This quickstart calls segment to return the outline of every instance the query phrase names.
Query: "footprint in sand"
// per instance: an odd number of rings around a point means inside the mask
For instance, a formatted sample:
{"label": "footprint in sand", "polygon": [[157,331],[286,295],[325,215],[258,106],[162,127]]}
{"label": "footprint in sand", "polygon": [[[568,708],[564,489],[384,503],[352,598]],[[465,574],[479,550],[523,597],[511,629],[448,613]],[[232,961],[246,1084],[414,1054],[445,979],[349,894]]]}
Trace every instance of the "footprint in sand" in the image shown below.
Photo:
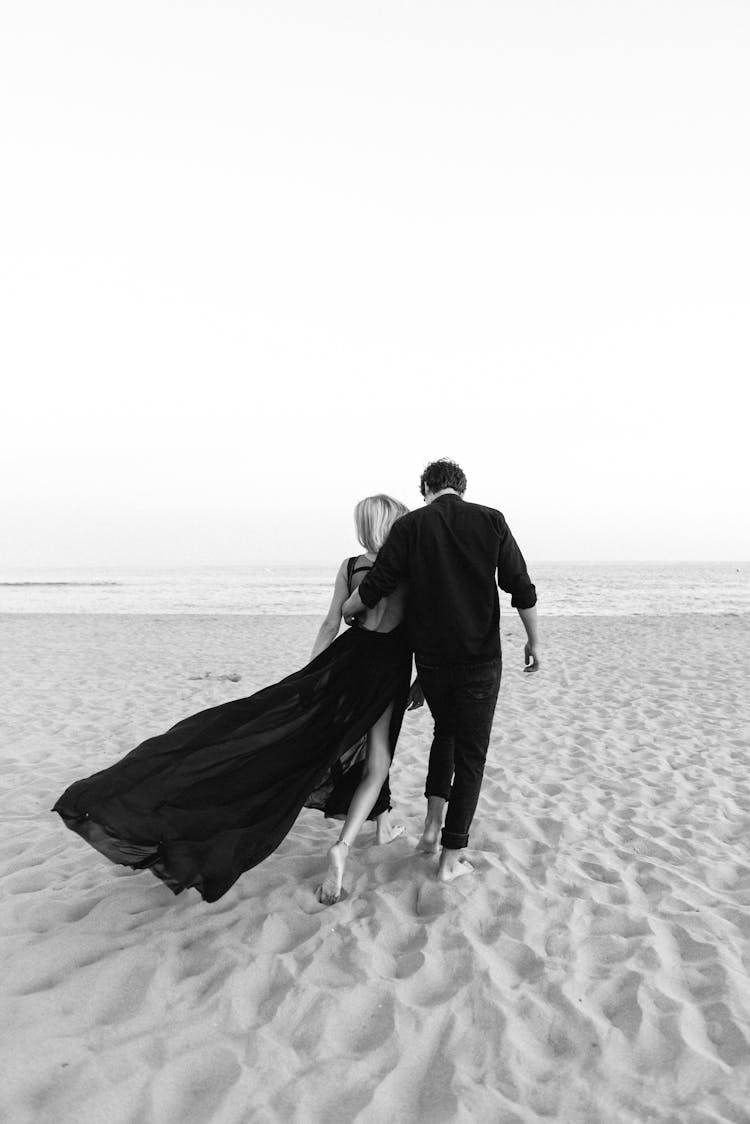
{"label": "footprint in sand", "polygon": [[91,998],[89,1013],[94,1026],[118,1024],[141,1014],[146,1008],[147,995],[159,965],[157,957],[151,962],[141,963],[137,958],[139,954],[138,949],[124,951],[104,966],[97,980],[97,986]]}
{"label": "footprint in sand", "polygon": [[570,950],[570,936],[568,930],[561,926],[556,926],[549,931],[546,937],[544,946],[547,956],[554,957],[567,957]]}
{"label": "footprint in sand", "polygon": [[623,975],[613,981],[613,986],[609,994],[602,1003],[602,1012],[612,1026],[618,1028],[631,1042],[637,1037],[643,1018],[643,1011],[639,999],[639,992],[644,980],[642,974],[635,971],[626,971]]}
{"label": "footprint in sand", "polygon": [[423,966],[425,962],[425,957],[423,953],[418,951],[411,951],[397,958],[394,975],[394,979],[407,979],[415,975]]}
{"label": "footprint in sand", "polygon": [[183,1124],[187,1120],[206,1121],[218,1118],[220,1106],[242,1074],[242,1067],[232,1051],[224,1048],[203,1048],[184,1053],[166,1064],[156,1076],[152,1090],[154,1117],[162,1124]]}
{"label": "footprint in sand", "polygon": [[682,925],[673,923],[671,927],[672,934],[678,947],[681,960],[692,964],[714,959],[716,955],[716,947],[712,944],[694,940]]}
{"label": "footprint in sand", "polygon": [[735,1066],[750,1061],[750,1046],[726,1004],[717,1002],[703,1008],[707,1036],[713,1044],[722,1061],[729,1066]]}
{"label": "footprint in sand", "polygon": [[612,885],[621,882],[619,874],[612,870],[592,862],[581,862],[580,865],[581,870],[594,880]]}
{"label": "footprint in sand", "polygon": [[392,993],[373,989],[368,985],[353,990],[344,1001],[331,1010],[325,1032],[336,1054],[345,1051],[348,1056],[352,1055],[362,1057],[368,1056],[393,1038],[395,1027],[395,1001]]}
{"label": "footprint in sand", "polygon": [[530,946],[521,941],[507,940],[498,945],[498,955],[502,961],[504,968],[510,971],[515,978],[515,987],[521,983],[532,983],[540,978],[544,974],[545,968],[545,961],[537,955]]}

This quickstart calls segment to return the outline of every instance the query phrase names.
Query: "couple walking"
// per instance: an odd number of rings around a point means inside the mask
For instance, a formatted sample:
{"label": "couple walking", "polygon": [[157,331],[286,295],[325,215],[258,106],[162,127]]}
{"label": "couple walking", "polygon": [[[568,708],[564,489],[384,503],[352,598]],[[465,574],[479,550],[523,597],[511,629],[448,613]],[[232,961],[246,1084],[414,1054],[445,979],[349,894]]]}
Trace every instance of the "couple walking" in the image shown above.
{"label": "couple walking", "polygon": [[[338,841],[332,846],[318,900],[330,905],[340,897],[349,848],[367,818],[378,819],[378,839],[387,840],[388,775],[405,708],[426,699],[435,723],[426,782],[427,812],[420,850],[441,851],[437,877],[446,882],[472,870],[463,856],[479,794],[501,675],[498,585],[512,598],[526,629],[525,670],[537,670],[536,596],[521,553],[500,511],[465,501],[466,476],[454,462],[443,460],[428,465],[419,482],[425,506],[412,512],[387,496],[372,497],[356,506],[355,519],[365,554],[345,561],[338,572],[330,608],[317,637],[310,662],[303,669],[245,699],[233,700],[184,719],[165,733],[147,740],[111,767],[71,785],[53,807],[68,826],[113,861],[151,870],[176,892],[193,885],[210,902],[222,896],[243,872],[258,864],[280,844],[304,805],[346,818]],[[419,677],[409,691],[412,652]],[[336,639],[342,615],[351,628]]]}

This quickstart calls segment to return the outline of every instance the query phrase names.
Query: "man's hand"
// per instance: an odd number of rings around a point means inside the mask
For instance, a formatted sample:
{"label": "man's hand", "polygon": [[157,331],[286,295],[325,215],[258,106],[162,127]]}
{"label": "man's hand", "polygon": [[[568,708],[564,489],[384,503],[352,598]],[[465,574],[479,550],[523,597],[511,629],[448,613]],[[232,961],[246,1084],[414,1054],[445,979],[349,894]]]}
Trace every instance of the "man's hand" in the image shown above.
{"label": "man's hand", "polygon": [[414,710],[424,705],[425,697],[418,678],[417,678],[411,686],[407,701],[407,710]]}
{"label": "man's hand", "polygon": [[518,608],[517,610],[525,629],[527,636],[524,652],[525,656],[525,666],[524,671],[528,673],[536,672],[540,667],[537,651],[537,614],[536,605],[529,608]]}

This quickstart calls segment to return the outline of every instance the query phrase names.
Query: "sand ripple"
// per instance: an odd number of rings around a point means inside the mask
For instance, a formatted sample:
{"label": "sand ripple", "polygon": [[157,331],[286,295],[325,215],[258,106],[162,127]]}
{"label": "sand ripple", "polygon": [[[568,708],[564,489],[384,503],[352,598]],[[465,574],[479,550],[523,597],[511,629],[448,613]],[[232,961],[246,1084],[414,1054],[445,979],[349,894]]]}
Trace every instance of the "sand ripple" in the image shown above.
{"label": "sand ripple", "polygon": [[434,858],[413,854],[423,811],[422,789],[430,726],[426,711],[408,716],[391,782],[405,837],[378,848],[364,835],[353,849],[342,902],[325,909],[313,897],[334,827],[306,811],[279,851],[211,907],[189,892],[177,898],[151,876],[112,868],[46,812],[70,779],[100,767],[182,714],[253,689],[292,670],[309,649],[316,622],[306,619],[0,617],[4,652],[13,652],[2,681],[3,767],[0,779],[0,949],[3,953],[0,1114],[12,1124],[63,1124],[83,1119],[118,1124],[381,1122],[696,1124],[750,1122],[750,786],[748,770],[747,630],[741,618],[556,619],[544,623],[547,650],[543,674],[522,675],[521,630],[509,615],[504,637],[506,667],[487,773],[469,852],[478,873],[445,887],[434,881]]}

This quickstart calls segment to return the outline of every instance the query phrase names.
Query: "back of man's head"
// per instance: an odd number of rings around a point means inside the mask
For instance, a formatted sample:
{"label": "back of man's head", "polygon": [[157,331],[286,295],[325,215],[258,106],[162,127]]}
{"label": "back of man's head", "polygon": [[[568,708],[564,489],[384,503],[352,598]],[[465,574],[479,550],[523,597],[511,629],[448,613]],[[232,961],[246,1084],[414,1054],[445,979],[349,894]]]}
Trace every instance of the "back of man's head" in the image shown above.
{"label": "back of man's head", "polygon": [[453,489],[460,495],[464,494],[467,484],[466,476],[458,464],[450,459],[443,458],[428,464],[421,475],[420,484],[420,491],[423,496],[428,492],[435,494],[446,489]]}

